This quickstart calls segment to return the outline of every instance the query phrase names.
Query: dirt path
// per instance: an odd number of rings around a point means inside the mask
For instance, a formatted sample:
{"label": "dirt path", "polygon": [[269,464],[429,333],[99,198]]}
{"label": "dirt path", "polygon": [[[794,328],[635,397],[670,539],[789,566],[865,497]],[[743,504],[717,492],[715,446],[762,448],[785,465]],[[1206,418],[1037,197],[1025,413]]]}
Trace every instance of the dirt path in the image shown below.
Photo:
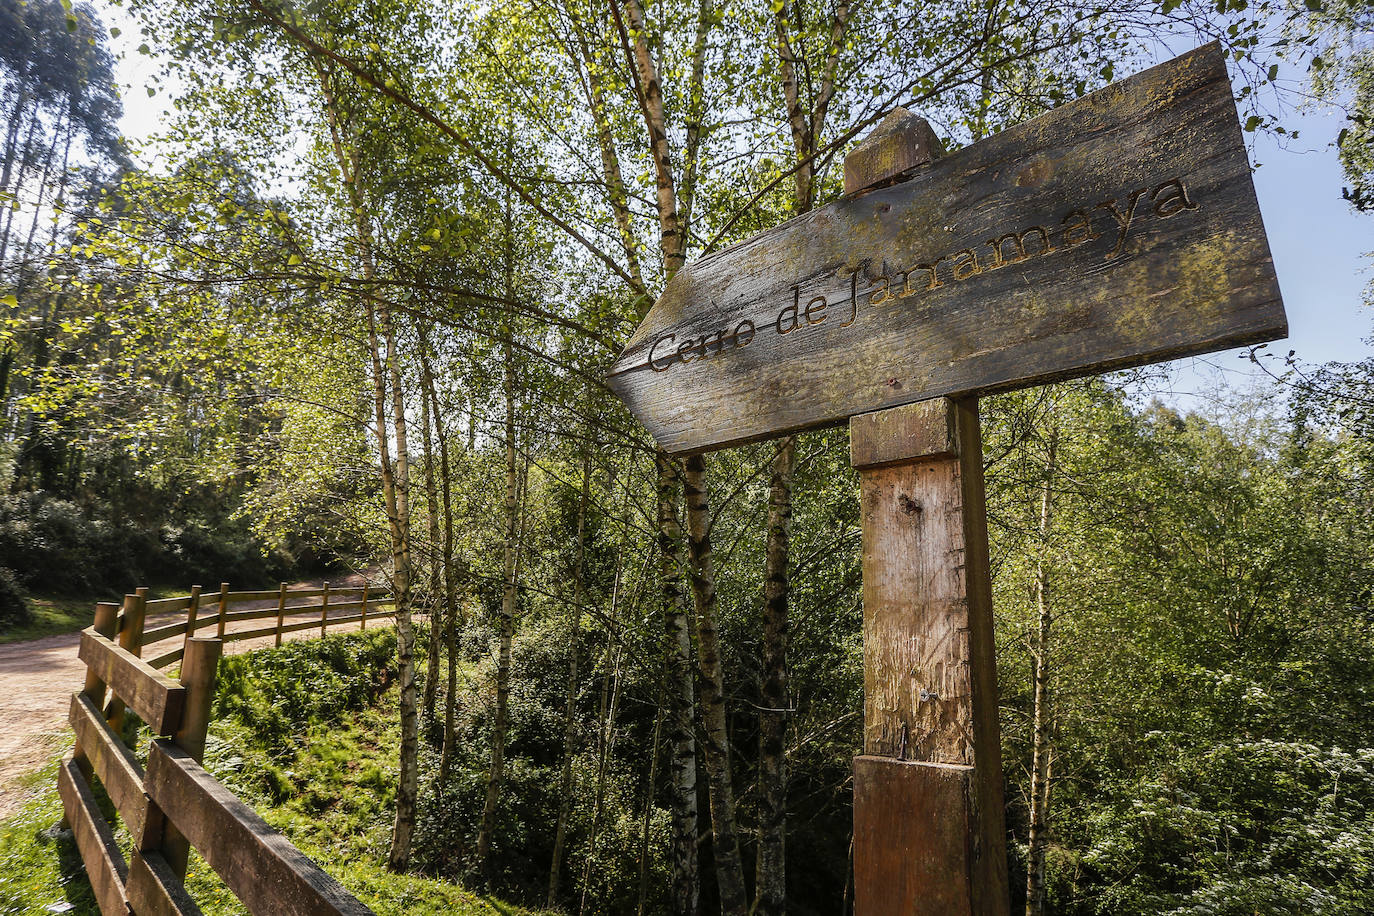
{"label": "dirt path", "polygon": [[[15,813],[28,797],[22,779],[51,760],[69,740],[70,732],[67,722],[71,694],[84,686],[85,667],[78,658],[79,633],[50,636],[32,641],[0,645],[0,821]],[[224,644],[225,655],[233,655],[273,645],[274,637],[268,636]],[[145,646],[142,655],[150,658],[175,648],[182,637],[178,636]],[[364,584],[361,575],[331,579],[331,586],[349,587]],[[283,635],[286,640],[310,639],[320,635],[317,629],[305,629]],[[148,628],[182,618],[180,614],[149,616]],[[228,627],[229,632],[263,627],[263,621],[245,621]],[[318,618],[317,613],[288,616],[288,620]],[[350,632],[358,627],[354,623],[329,632]],[[323,581],[298,583],[299,587],[319,587]],[[380,620],[371,625],[381,625],[390,621]]]}

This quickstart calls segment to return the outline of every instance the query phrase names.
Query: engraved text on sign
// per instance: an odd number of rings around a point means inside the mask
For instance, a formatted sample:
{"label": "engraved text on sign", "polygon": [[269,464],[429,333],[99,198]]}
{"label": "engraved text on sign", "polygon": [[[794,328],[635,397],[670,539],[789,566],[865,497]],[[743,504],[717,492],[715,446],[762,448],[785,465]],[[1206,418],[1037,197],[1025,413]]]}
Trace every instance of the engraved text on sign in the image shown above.
{"label": "engraved text on sign", "polygon": [[849,197],[687,266],[671,281],[610,373],[608,382],[666,449],[678,453],[711,449],[837,422],[854,415],[940,395],[990,392],[1265,340],[1285,334],[1285,320],[1220,49],[1212,44],[931,163],[907,182]]}

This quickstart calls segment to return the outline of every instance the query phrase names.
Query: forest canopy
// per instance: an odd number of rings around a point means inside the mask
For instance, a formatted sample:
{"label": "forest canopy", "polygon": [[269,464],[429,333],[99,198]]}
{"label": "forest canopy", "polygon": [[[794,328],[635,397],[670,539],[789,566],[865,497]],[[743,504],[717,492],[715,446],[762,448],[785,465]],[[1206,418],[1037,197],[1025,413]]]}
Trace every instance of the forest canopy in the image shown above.
{"label": "forest canopy", "polygon": [[[687,263],[840,197],[844,154],[897,106],[923,115],[953,150],[1079,97],[1185,47],[1222,42],[1246,131],[1285,134],[1291,106],[1307,92],[1341,104],[1348,118],[1337,142],[1353,207],[1371,205],[1369,4],[1363,0],[1117,0],[1020,5],[1001,0],[531,0],[515,3],[408,0],[124,0],[108,23],[85,3],[0,1],[0,592],[107,592],[155,582],[271,584],[287,575],[341,567],[383,576],[397,597],[400,749],[387,865],[491,888],[520,903],[586,913],[844,913],[851,902],[852,758],[863,745],[859,490],[843,430],[822,430],[678,461],[661,452],[604,386],[604,374],[668,279]],[[1374,362],[1320,365],[1259,350],[1250,382],[1183,409],[1148,371],[1119,373],[982,399],[1012,903],[1029,914],[1358,914],[1374,910],[1374,508]],[[170,99],[156,135],[135,150],[119,134],[121,103],[109,38],[137,28],[136,58],[155,73],[146,93]]]}

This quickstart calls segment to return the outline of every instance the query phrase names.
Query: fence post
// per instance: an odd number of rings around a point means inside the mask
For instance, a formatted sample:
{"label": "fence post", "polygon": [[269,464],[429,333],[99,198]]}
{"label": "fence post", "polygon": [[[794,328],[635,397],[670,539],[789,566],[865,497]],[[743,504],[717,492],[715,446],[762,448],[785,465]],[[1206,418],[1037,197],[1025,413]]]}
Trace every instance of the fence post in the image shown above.
{"label": "fence post", "polygon": [[[111,602],[96,603],[94,618],[94,629],[102,635],[112,638],[116,631],[119,605]],[[106,686],[97,673],[88,666],[82,694],[91,699],[97,708],[103,708]],[[91,775],[91,766],[78,738],[73,749],[73,758],[88,779]]]}
{"label": "fence post", "polygon": [[202,589],[201,585],[196,585],[191,588],[190,601],[187,612],[187,627],[183,647],[183,660],[189,645],[190,641],[195,635],[200,597]]}
{"label": "fence post", "polygon": [[[123,620],[118,625],[118,641],[120,646],[136,656],[141,656],[148,588],[144,587],[136,588],[135,594],[125,596],[122,611]],[[121,734],[125,720],[125,705],[122,699],[112,697],[106,710],[107,721],[116,734]]]}
{"label": "fence post", "polygon": [[223,641],[225,634],[225,627],[226,623],[225,616],[227,612],[228,600],[229,583],[222,581],[219,594],[219,605],[217,625],[217,634],[216,638]]}
{"label": "fence post", "polygon": [[371,585],[365,584],[362,591],[362,597],[361,620],[360,631],[365,631],[366,627],[368,594]]}
{"label": "fence post", "polygon": [[326,581],[323,587],[321,619],[321,638],[326,634],[330,591],[330,584]]}
{"label": "fence post", "polygon": [[287,597],[287,582],[281,582],[280,587],[275,638],[275,646],[280,647],[282,643],[282,635]]}
{"label": "fence post", "polygon": [[[203,763],[208,727],[215,693],[218,664],[222,654],[223,643],[219,639],[197,638],[188,642],[181,670],[180,682],[187,692],[184,710],[180,727],[173,735],[172,742],[187,753],[198,763]],[[161,853],[172,869],[180,877],[185,877],[189,853],[189,844],[170,820],[164,817],[160,848]]]}

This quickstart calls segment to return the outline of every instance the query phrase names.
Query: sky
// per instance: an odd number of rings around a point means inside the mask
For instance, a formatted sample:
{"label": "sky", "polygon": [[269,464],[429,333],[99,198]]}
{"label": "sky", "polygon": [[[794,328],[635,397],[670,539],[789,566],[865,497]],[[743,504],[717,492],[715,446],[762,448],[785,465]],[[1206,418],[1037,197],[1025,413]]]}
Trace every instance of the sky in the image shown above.
{"label": "sky", "polygon": [[[1374,279],[1374,214],[1356,214],[1342,198],[1343,175],[1332,141],[1341,128],[1341,118],[1332,109],[1310,108],[1286,112],[1281,122],[1298,140],[1262,132],[1253,136],[1250,150],[1255,187],[1289,321],[1290,337],[1270,344],[1270,351],[1283,358],[1291,348],[1304,363],[1347,362],[1374,356],[1374,310],[1363,304],[1364,290]],[[157,68],[154,60],[136,52],[142,41],[135,23],[107,0],[97,0],[96,5],[108,26],[118,26],[123,33],[110,44],[118,56],[117,73],[124,104],[123,133],[137,143],[155,133],[171,102],[166,92],[147,95]],[[1188,409],[1224,382],[1244,388],[1257,372],[1244,357],[1246,350],[1234,350],[1167,364],[1167,376],[1151,385],[1166,400]]]}

